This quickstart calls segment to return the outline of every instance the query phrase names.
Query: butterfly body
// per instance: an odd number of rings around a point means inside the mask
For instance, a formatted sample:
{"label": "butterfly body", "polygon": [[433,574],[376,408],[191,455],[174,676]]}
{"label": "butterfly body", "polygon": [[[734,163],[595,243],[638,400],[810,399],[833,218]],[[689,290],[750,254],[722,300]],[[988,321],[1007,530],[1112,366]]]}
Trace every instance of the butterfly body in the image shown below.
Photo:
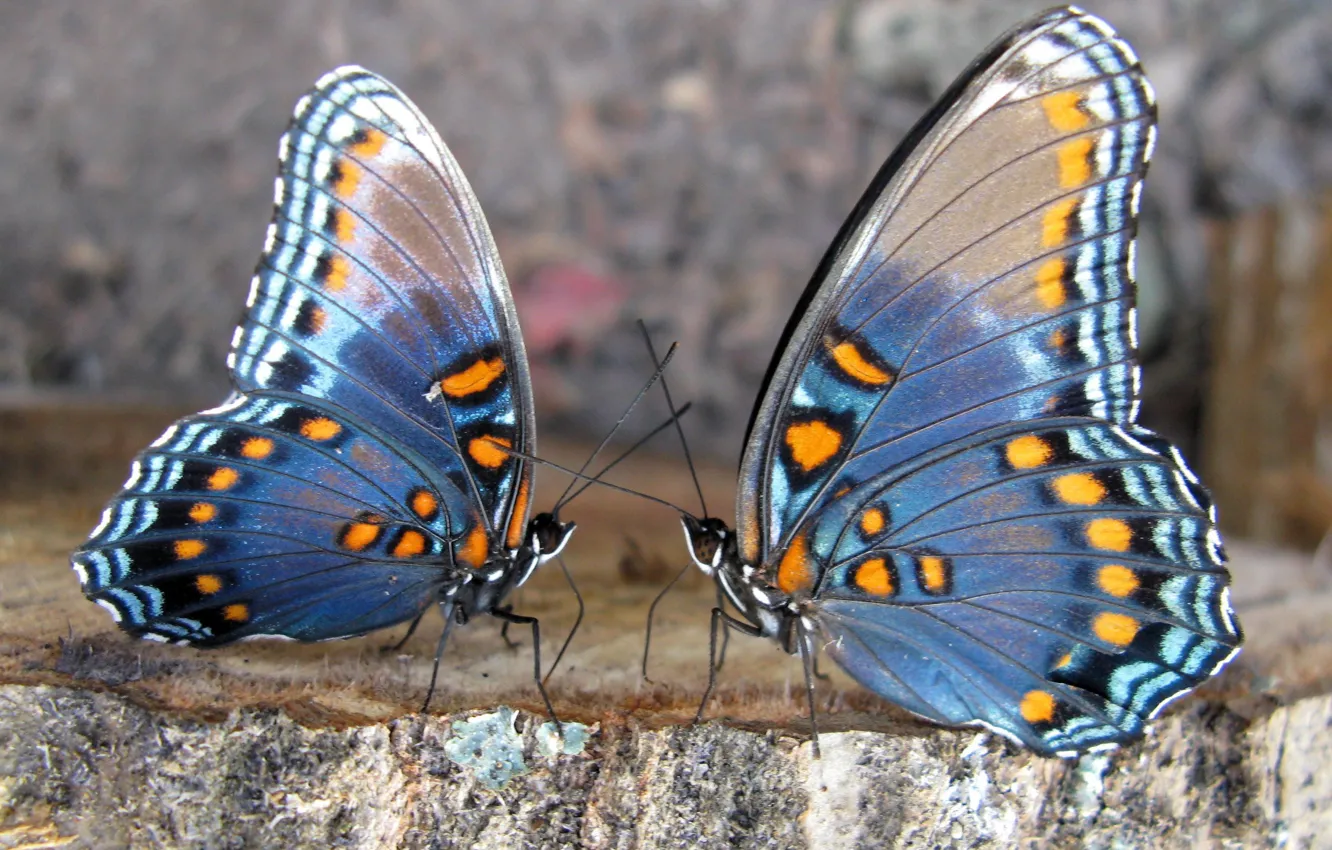
{"label": "butterfly body", "polygon": [[300,101],[281,141],[274,216],[227,361],[235,391],[220,407],[180,419],[134,461],[129,478],[72,562],[85,593],[131,634],[155,640],[212,647],[258,636],[316,641],[354,636],[417,618],[437,604],[449,623],[500,610],[506,596],[566,543],[574,525],[530,510],[535,427],[526,357],[513,304],[490,232],[459,166],[419,109],[385,79],[350,65],[328,74]]}
{"label": "butterfly body", "polygon": [[1131,50],[1103,21],[1072,8],[1050,10],[1004,36],[963,74],[885,164],[831,246],[789,323],[759,395],[741,464],[735,530],[712,518],[684,520],[692,557],[743,616],[727,622],[810,658],[821,647],[864,686],[924,718],[947,725],[983,725],[1045,754],[1069,755],[1132,740],[1161,707],[1218,671],[1240,644],[1211,498],[1172,446],[1136,423],[1139,381],[1132,259],[1138,195],[1155,136],[1154,96]]}

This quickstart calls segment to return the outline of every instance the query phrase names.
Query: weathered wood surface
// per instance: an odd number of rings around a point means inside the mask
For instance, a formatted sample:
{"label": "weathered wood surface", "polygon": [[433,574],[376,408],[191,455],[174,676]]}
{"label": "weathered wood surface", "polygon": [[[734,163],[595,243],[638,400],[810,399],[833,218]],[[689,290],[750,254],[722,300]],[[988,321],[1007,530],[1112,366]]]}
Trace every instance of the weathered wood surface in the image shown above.
{"label": "weathered wood surface", "polygon": [[[709,585],[690,575],[664,605],[654,641],[652,686],[637,674],[647,605],[684,557],[677,523],[665,509],[604,491],[591,492],[568,511],[580,524],[567,556],[587,603],[587,618],[551,688],[559,714],[595,730],[583,752],[547,760],[535,752],[540,703],[531,680],[530,638],[514,651],[503,647],[496,624],[482,620],[459,630],[441,668],[444,687],[429,717],[418,714],[439,624],[429,621],[398,654],[382,652],[404,629],[321,645],[255,644],[208,652],[130,641],[81,595],[65,560],[124,476],[128,455],[154,437],[172,415],[85,408],[0,413],[0,848],[64,846],[636,847],[1123,846],[1327,846],[1332,832],[1332,679],[1332,564],[1231,543],[1236,601],[1250,643],[1221,678],[1168,712],[1145,742],[1112,754],[1068,762],[1040,760],[975,731],[940,730],[915,722],[836,674],[820,691],[823,759],[811,760],[799,665],[765,641],[733,640],[709,724],[688,725],[705,679]],[[445,752],[454,721],[502,706],[518,707],[527,772],[492,791]],[[557,647],[577,608],[557,569],[544,569],[517,598],[517,610],[542,617],[547,654]],[[690,487],[677,460],[645,457],[620,480],[691,507]],[[703,478],[712,510],[726,515],[730,474],[711,468]],[[556,460],[574,461],[581,450],[546,446]],[[542,475],[548,502],[560,476]]]}

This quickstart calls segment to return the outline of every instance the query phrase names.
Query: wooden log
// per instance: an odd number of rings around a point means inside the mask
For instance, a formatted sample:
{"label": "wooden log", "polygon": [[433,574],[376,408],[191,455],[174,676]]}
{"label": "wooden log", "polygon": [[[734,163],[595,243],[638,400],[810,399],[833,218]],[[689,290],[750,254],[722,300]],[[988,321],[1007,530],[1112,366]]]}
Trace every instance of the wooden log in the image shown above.
{"label": "wooden log", "polygon": [[1314,549],[1332,530],[1332,472],[1320,446],[1328,439],[1332,397],[1332,338],[1327,331],[1332,321],[1332,205],[1326,197],[1323,202],[1293,201],[1281,207],[1267,208],[1234,221],[1209,222],[1211,368],[1205,405],[1203,471],[1220,506],[1222,529],[1257,539]]}
{"label": "wooden log", "polygon": [[[405,629],[323,644],[253,643],[212,652],[131,641],[81,594],[66,561],[122,478],[129,455],[154,437],[174,413],[64,407],[0,413],[0,848],[72,846],[495,847],[837,847],[1010,845],[1319,846],[1332,824],[1332,781],[1323,768],[1332,750],[1332,572],[1304,557],[1231,543],[1236,601],[1250,643],[1222,677],[1168,711],[1143,743],[1071,762],[1040,759],[975,730],[941,730],[912,720],[835,672],[818,692],[823,758],[812,760],[799,663],[766,641],[733,639],[706,724],[690,725],[705,679],[711,585],[691,572],[666,600],[653,636],[652,685],[639,677],[646,606],[685,559],[677,522],[667,509],[607,491],[589,490],[567,513],[580,524],[567,558],[586,600],[587,616],[550,688],[561,719],[590,727],[582,750],[550,757],[541,754],[543,710],[532,680],[530,636],[510,651],[484,618],[459,630],[442,663],[442,690],[427,716],[419,712],[440,624],[424,625],[400,652],[384,651]],[[516,610],[541,617],[548,660],[573,621],[577,608],[557,568],[546,567],[518,594]],[[692,486],[675,458],[643,457],[617,479],[690,508]],[[709,467],[702,478],[712,510],[729,514],[730,471]],[[537,505],[550,503],[562,482],[546,471]],[[579,461],[579,447],[545,446],[556,461]]]}

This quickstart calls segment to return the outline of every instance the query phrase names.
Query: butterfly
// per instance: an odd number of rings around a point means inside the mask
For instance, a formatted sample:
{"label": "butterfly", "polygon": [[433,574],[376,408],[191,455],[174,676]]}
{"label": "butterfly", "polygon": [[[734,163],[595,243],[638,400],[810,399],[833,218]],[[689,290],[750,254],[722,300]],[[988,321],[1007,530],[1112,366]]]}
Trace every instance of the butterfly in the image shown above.
{"label": "butterfly", "polygon": [[1133,254],[1140,189],[1156,136],[1154,95],[1133,51],[1105,22],[1074,7],[1053,9],[1011,30],[972,63],[887,160],[829,248],[787,326],[752,415],[739,473],[736,528],[715,517],[683,517],[690,554],[741,616],[713,610],[714,659],[719,627],[774,639],[804,660],[812,707],[811,661],[819,647],[866,688],[931,722],[984,727],[1047,756],[1106,749],[1137,737],[1162,707],[1215,674],[1239,650],[1241,631],[1229,601],[1229,577],[1210,496],[1172,444],[1139,425]]}
{"label": "butterfly", "polygon": [[538,628],[501,606],[507,595],[566,544],[575,527],[546,512],[529,518],[535,436],[532,390],[519,322],[492,235],[460,167],[421,111],[391,82],[350,65],[326,74],[298,103],[280,143],[274,214],[227,361],[235,391],[222,405],[178,420],[133,461],[130,476],[72,562],[86,596],[106,609],[125,632],[152,640],[211,647],[260,636],[313,641],[353,636],[412,620],[438,604],[448,627],[482,613]]}

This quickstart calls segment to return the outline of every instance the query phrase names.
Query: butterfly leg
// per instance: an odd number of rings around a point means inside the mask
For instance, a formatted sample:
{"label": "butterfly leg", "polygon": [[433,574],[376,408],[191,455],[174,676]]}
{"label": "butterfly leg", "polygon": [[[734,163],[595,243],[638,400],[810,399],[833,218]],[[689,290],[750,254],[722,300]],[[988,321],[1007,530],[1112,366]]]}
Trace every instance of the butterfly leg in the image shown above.
{"label": "butterfly leg", "polygon": [[445,624],[437,645],[431,679],[421,711],[423,715],[428,709],[437,681],[438,670],[444,649],[453,624],[455,620],[454,614],[455,610],[453,604],[440,605],[444,618]]}
{"label": "butterfly leg", "polygon": [[569,645],[580,626],[583,619],[585,609],[583,599],[562,557],[560,555],[557,559],[562,571],[574,594],[578,604],[578,613],[575,622],[560,649],[554,661],[542,681],[546,682],[558,666]]}
{"label": "butterfly leg", "polygon": [[[729,645],[729,641],[730,629],[722,631],[722,643],[715,666],[717,673],[722,670]],[[725,610],[725,598],[720,584],[716,584],[717,607]]]}
{"label": "butterfly leg", "polygon": [[395,653],[401,650],[412,636],[429,608],[427,607],[412,621],[407,632],[401,640],[390,646],[383,647],[381,650],[387,653]]}
{"label": "butterfly leg", "polygon": [[727,631],[734,630],[753,637],[761,637],[763,633],[759,627],[731,616],[720,607],[715,607],[712,611],[709,648],[709,680],[695,718],[694,723],[701,722],[708,702],[713,692],[719,667],[717,663],[718,653],[718,631],[723,625]]}
{"label": "butterfly leg", "polygon": [[676,575],[657,595],[649,607],[641,669],[641,675],[644,681],[650,684],[656,684],[647,676],[647,670],[654,616],[658,605],[666,595],[669,590],[680,580],[691,567],[687,562]]}
{"label": "butterfly leg", "polygon": [[831,677],[829,674],[821,672],[819,668],[819,657],[817,653],[812,654],[812,668],[813,676],[817,679],[824,682],[830,681]]}
{"label": "butterfly leg", "polygon": [[813,653],[810,643],[809,634],[805,630],[802,624],[797,619],[796,624],[799,648],[805,680],[807,700],[810,712],[812,753],[815,759],[820,759],[820,751],[818,738],[817,715],[815,704],[814,676],[819,675],[816,668],[817,660],[817,655]]}
{"label": "butterfly leg", "polygon": [[539,622],[538,618],[514,614],[506,607],[504,608],[493,608],[489,611],[490,615],[507,624],[524,625],[531,627],[533,642],[534,670],[534,680],[541,695],[551,718],[562,736],[562,727],[547,692],[542,678],[540,658],[540,641]]}
{"label": "butterfly leg", "polygon": [[[503,621],[501,628],[500,635],[509,650],[514,650],[521,644],[511,639],[508,635],[508,631],[511,623],[507,621]],[[507,613],[511,612],[513,607],[511,602],[497,609]]]}

